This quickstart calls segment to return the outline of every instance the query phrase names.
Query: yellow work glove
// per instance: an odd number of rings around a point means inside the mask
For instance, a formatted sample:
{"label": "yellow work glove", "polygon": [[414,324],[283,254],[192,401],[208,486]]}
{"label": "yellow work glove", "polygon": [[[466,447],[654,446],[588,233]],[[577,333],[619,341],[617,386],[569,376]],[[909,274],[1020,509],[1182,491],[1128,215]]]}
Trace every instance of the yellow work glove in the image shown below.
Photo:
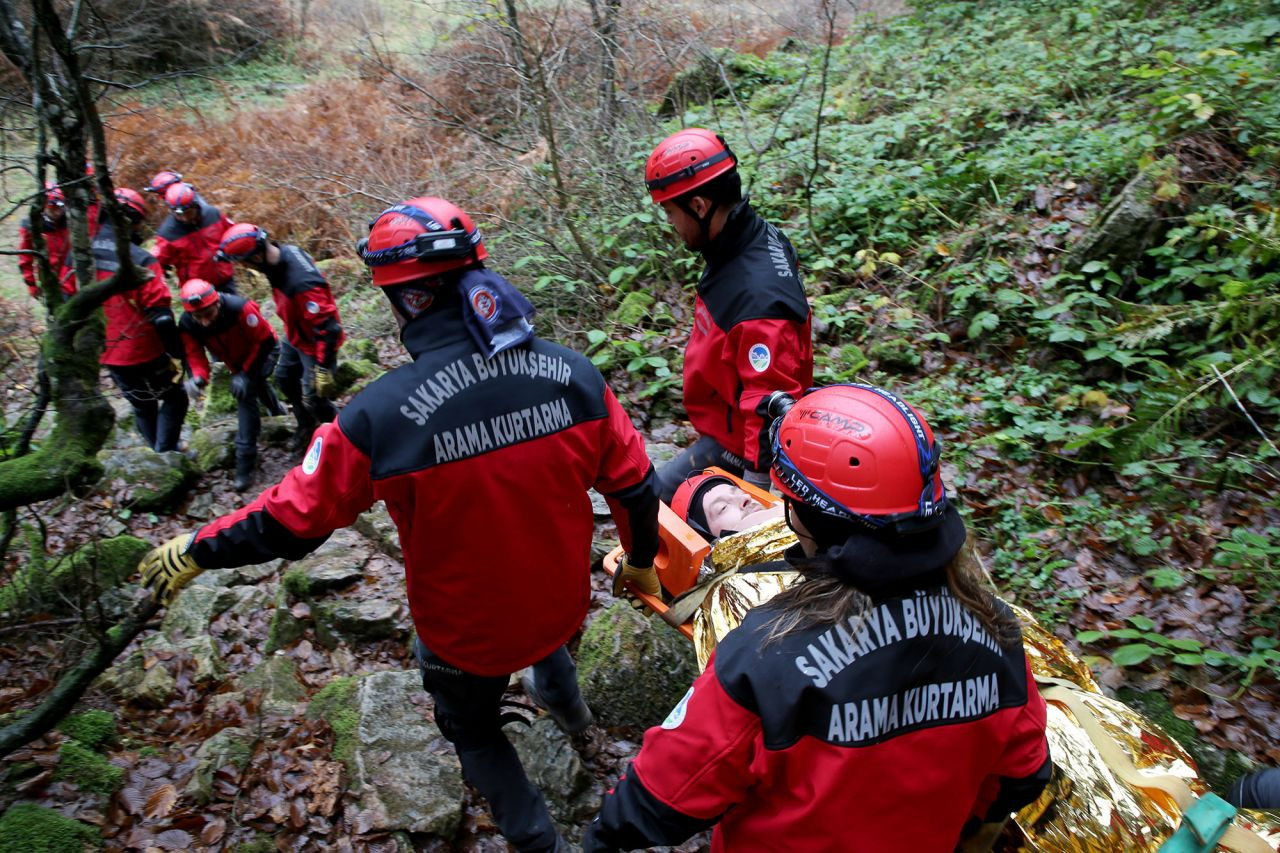
{"label": "yellow work glove", "polygon": [[173,372],[171,382],[176,385],[182,383],[186,372],[183,360],[177,357],[171,356],[169,358],[171,368]]}
{"label": "yellow work glove", "polygon": [[161,546],[150,551],[139,564],[144,584],[162,603],[168,605],[180,590],[203,571],[202,567],[185,553],[194,539],[194,534],[183,534],[169,540]]}
{"label": "yellow work glove", "polygon": [[657,573],[653,566],[631,566],[629,556],[624,555],[614,576],[612,592],[615,597],[619,597],[625,594],[624,584],[630,582],[640,591],[649,595],[660,596],[661,588]]}
{"label": "yellow work glove", "polygon": [[336,381],[332,372],[325,367],[317,366],[314,370],[314,386],[315,394],[322,399],[327,400],[333,400],[337,395]]}

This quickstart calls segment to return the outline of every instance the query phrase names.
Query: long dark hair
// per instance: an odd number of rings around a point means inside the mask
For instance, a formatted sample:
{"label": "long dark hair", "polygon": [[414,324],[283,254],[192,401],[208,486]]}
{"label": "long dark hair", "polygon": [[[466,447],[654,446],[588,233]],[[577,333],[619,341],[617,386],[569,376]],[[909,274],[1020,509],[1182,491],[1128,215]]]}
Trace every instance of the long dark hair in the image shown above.
{"label": "long dark hair", "polygon": [[[814,536],[820,550],[815,556],[798,561],[795,567],[807,576],[775,597],[767,604],[770,611],[764,643],[768,645],[794,632],[851,619],[870,610],[870,597],[834,572],[829,551],[832,542],[848,543],[856,537],[866,537],[866,530],[858,526],[848,526],[843,522],[810,525],[806,517],[814,511],[797,503],[791,503],[811,534],[817,526],[821,531]],[[995,594],[989,578],[971,541],[966,541],[944,567],[946,582],[950,592],[979,622],[1002,648],[1011,649],[1018,647],[1022,640],[1020,625],[1012,612]],[[838,522],[827,515],[826,522]]]}

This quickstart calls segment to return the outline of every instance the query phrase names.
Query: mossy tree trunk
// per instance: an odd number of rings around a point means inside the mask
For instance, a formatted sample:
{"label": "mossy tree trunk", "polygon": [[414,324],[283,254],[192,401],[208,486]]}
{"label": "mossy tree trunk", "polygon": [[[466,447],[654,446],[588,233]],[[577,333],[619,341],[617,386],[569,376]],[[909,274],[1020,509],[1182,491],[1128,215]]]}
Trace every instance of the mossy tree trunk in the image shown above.
{"label": "mossy tree trunk", "polygon": [[[37,134],[36,184],[43,188],[46,168],[52,166],[65,196],[73,266],[79,289],[65,298],[47,263],[42,263],[41,289],[50,317],[41,352],[57,418],[51,435],[28,454],[0,461],[0,512],[52,498],[93,481],[101,474],[96,457],[114,422],[113,411],[99,390],[99,358],[106,342],[102,306],[110,296],[137,287],[149,273],[134,268],[130,260],[129,226],[114,199],[102,124],[75,46],[80,4],[70,7],[70,22],[63,22],[52,0],[31,0],[30,5],[0,0],[0,50],[27,82]],[[148,597],[116,625],[84,624],[98,642],[74,665],[64,672],[40,704],[0,731],[0,757],[48,730],[73,707],[86,688],[142,630],[159,606]],[[105,218],[113,224],[119,273],[104,281],[96,281],[90,228],[95,192]],[[49,136],[57,147],[52,153],[45,148]],[[92,173],[87,168],[89,151],[93,152]]]}

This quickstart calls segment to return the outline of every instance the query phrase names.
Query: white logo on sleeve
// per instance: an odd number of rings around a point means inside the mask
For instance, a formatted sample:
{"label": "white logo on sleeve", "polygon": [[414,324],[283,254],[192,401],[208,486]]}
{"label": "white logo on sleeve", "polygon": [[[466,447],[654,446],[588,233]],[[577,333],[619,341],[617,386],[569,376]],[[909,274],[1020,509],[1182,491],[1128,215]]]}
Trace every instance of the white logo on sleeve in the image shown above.
{"label": "white logo on sleeve", "polygon": [[750,364],[755,371],[762,373],[768,369],[771,363],[771,352],[767,345],[763,343],[758,343],[750,347],[748,354],[748,359]]}
{"label": "white logo on sleeve", "polygon": [[678,728],[685,718],[688,704],[694,692],[694,688],[691,686],[684,696],[671,711],[666,719],[662,722],[661,727],[668,730]]}
{"label": "white logo on sleeve", "polygon": [[252,314],[248,314],[245,321],[247,326],[251,328],[255,328],[258,324],[259,321],[257,315]]}
{"label": "white logo on sleeve", "polygon": [[314,440],[303,461],[301,466],[304,473],[308,475],[313,474],[317,470],[321,457],[323,438],[318,435]]}
{"label": "white logo on sleeve", "polygon": [[308,312],[314,314],[318,314],[320,307],[315,301],[309,300],[305,303],[305,307]]}

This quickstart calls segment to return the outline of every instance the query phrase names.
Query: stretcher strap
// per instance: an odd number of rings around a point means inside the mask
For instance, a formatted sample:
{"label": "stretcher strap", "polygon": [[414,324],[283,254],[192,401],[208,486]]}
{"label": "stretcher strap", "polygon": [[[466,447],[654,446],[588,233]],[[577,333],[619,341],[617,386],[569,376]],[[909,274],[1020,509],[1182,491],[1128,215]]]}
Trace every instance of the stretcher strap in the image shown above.
{"label": "stretcher strap", "polygon": [[[1079,697],[1079,688],[1070,682],[1055,678],[1036,676],[1036,682],[1044,699],[1066,707],[1089,737],[1104,762],[1122,781],[1135,788],[1161,791],[1175,801],[1184,814],[1195,804],[1196,796],[1182,778],[1168,774],[1145,774],[1140,772],[1120,746],[1103,728],[1092,712]],[[1218,841],[1219,846],[1235,853],[1277,853],[1274,849],[1256,834],[1230,823]]]}
{"label": "stretcher strap", "polygon": [[762,563],[754,564],[719,573],[698,583],[673,599],[666,611],[660,614],[664,621],[677,628],[690,620],[713,590],[730,578],[738,574],[781,571],[792,569],[785,560],[775,560]]}

